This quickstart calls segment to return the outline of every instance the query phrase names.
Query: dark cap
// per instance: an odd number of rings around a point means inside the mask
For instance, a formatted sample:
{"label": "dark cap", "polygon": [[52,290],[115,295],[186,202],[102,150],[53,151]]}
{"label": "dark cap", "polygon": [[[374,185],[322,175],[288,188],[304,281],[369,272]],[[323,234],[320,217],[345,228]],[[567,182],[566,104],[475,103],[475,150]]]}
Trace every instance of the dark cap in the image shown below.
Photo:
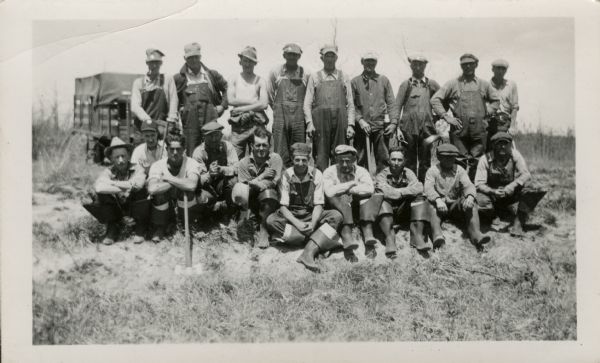
{"label": "dark cap", "polygon": [[292,154],[295,155],[301,155],[306,156],[310,155],[311,151],[311,146],[305,143],[295,143],[291,146]]}
{"label": "dark cap", "polygon": [[509,133],[505,132],[498,132],[492,136],[491,139],[490,139],[492,143],[495,143],[499,141],[505,141],[510,143],[513,139],[511,135]]}
{"label": "dark cap", "polygon": [[460,64],[468,63],[473,62],[478,62],[479,60],[475,55],[468,53],[464,53],[460,58]]}
{"label": "dark cap", "polygon": [[158,132],[158,124],[154,121],[150,119],[142,123],[141,128],[141,132],[149,131]]}
{"label": "dark cap", "polygon": [[215,120],[214,120],[207,123],[201,127],[202,133],[205,135],[207,135],[214,132],[223,130],[224,126],[220,124]]}
{"label": "dark cap", "polygon": [[437,151],[436,151],[438,155],[456,156],[460,155],[458,150],[454,145],[447,143],[439,146],[438,145]]}

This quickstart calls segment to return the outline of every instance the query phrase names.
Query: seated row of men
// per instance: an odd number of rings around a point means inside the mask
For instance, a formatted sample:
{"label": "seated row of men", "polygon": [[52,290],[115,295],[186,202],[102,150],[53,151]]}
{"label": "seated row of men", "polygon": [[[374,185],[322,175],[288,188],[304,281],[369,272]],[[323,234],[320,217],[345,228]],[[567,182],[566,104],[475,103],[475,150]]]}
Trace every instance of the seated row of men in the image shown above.
{"label": "seated row of men", "polygon": [[[153,144],[159,144],[157,128],[153,122],[145,124],[143,130],[146,143],[139,145],[130,157],[132,146],[115,137],[105,152],[114,164],[102,172],[95,184],[93,200],[83,205],[102,223],[107,224],[107,234],[102,243],[111,245],[117,238],[122,217],[128,214],[136,221],[134,243],[142,243],[151,226],[153,230],[152,241],[159,242],[164,237],[167,226],[178,217],[180,223],[186,207],[193,224],[219,211],[237,212],[241,215],[253,214],[258,220],[257,247],[265,248],[276,242],[305,247],[298,261],[311,270],[319,270],[314,258],[317,254],[341,248],[347,261],[358,261],[355,251],[359,245],[352,235],[352,228],[357,221],[364,240],[366,257],[374,258],[379,240],[375,237],[373,224],[379,227],[384,236],[385,255],[395,259],[397,250],[394,226],[403,223],[410,225],[410,245],[420,251],[442,247],[445,241],[440,222],[447,217],[464,219],[471,243],[479,249],[492,239],[480,231],[479,212],[489,213],[503,209],[513,213],[512,234],[522,234],[522,224],[545,192],[526,187],[531,176],[521,155],[512,151],[512,137],[503,131],[492,137],[493,151],[480,160],[475,185],[471,182],[465,170],[456,164],[457,148],[451,144],[442,144],[437,149],[438,163],[427,170],[424,186],[411,170],[404,167],[405,157],[403,149],[391,149],[389,165],[373,178],[366,169],[356,165],[357,153],[353,146],[343,144],[335,147],[335,163],[322,171],[309,165],[311,148],[309,144],[297,143],[292,146],[292,167],[284,169],[281,157],[271,151],[271,134],[263,127],[257,127],[252,134],[252,152],[239,161],[232,145],[223,139],[222,127],[216,120],[202,126],[205,141],[192,153],[193,157],[186,156],[186,138],[178,133],[169,133],[164,142],[151,152]],[[426,223],[430,225],[428,236],[424,234]]]}

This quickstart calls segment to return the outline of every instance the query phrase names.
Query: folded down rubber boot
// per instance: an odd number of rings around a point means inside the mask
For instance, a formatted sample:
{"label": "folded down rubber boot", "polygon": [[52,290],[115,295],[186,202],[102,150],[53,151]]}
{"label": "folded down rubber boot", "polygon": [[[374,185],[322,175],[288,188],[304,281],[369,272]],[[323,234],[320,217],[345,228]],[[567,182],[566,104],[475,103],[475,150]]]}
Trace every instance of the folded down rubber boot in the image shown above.
{"label": "folded down rubber boot", "polygon": [[379,214],[381,207],[383,201],[384,195],[380,193],[375,193],[364,203],[360,204],[359,211],[359,219],[362,223],[362,221],[374,222]]}
{"label": "folded down rubber boot", "polygon": [[340,236],[335,229],[328,224],[324,222],[317,230],[313,232],[309,238],[319,247],[319,251],[323,252],[338,248],[343,246],[340,240]]}
{"label": "folded down rubber boot", "polygon": [[359,246],[357,241],[353,238],[352,233],[352,229],[351,225],[344,224],[342,227],[341,232],[341,237],[343,244],[344,251],[345,250],[354,250],[358,248]]}
{"label": "folded down rubber boot", "polygon": [[348,201],[343,199],[347,199],[349,198],[335,197],[331,197],[327,199],[331,206],[342,214],[343,218],[343,224],[352,225],[354,224],[354,221],[352,213],[352,209],[351,205]]}
{"label": "folded down rubber boot", "polygon": [[284,232],[281,238],[282,242],[287,245],[294,246],[303,246],[306,239],[306,236],[301,233],[296,227],[288,223],[285,225]]}

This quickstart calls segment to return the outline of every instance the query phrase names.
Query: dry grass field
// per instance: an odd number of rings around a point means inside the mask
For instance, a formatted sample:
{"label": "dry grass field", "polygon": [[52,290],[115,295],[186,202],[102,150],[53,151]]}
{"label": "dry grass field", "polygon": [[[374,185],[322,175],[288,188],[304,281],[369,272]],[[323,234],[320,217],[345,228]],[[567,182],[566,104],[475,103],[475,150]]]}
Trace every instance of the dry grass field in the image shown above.
{"label": "dry grass field", "polygon": [[466,241],[462,232],[453,225],[445,224],[448,244],[425,259],[408,246],[408,231],[401,229],[397,235],[400,256],[394,261],[386,261],[381,244],[375,261],[366,259],[363,250],[358,250],[359,264],[348,264],[339,252],[321,261],[326,271],[319,274],[311,273],[294,261],[301,251],[271,247],[265,250],[254,249],[246,242],[238,240],[231,224],[206,226],[195,233],[194,263],[202,263],[203,273],[195,276],[177,276],[173,269],[184,262],[183,237],[178,231],[171,240],[156,245],[150,242],[135,246],[131,241],[131,228],[126,229],[123,241],[111,246],[99,245],[104,229],[81,207],[78,199],[90,184],[100,167],[85,162],[85,146],[81,138],[42,124],[34,126],[33,175],[33,344],[181,343],[189,342],[394,341],[551,340],[573,340],[577,339],[575,220],[575,137],[538,134],[517,135],[516,144],[528,160],[535,179],[550,190],[532,217],[531,226],[523,239],[511,238],[505,230],[506,222],[496,220],[488,229],[494,240],[481,254]]}

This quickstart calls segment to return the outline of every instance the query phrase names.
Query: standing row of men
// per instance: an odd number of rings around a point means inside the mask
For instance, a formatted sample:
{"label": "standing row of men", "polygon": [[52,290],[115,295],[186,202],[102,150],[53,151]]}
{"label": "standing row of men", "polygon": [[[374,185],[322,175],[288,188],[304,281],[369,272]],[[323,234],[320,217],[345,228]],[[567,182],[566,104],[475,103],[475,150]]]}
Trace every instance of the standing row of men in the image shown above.
{"label": "standing row of men", "polygon": [[368,156],[366,150],[371,149],[379,171],[389,164],[389,141],[398,135],[406,145],[407,166],[423,181],[431,159],[431,136],[437,135],[435,120],[440,119],[450,125],[449,141],[459,149],[460,159],[467,168],[473,181],[478,159],[487,151],[488,139],[498,131],[507,131],[510,125],[514,125],[519,106],[516,84],[503,78],[509,66],[503,59],[491,63],[494,76],[490,83],[474,75],[479,61],[472,53],[460,57],[462,75],[440,87],[436,81],[425,76],[425,71],[428,61],[424,56],[413,56],[409,58],[412,76],[401,84],[395,98],[389,79],[376,71],[378,56],[374,53],[365,53],[361,59],[363,73],[352,79],[344,72],[336,68],[338,49],[336,45],[326,45],[319,51],[324,68],[311,74],[298,64],[303,50],[296,44],[287,44],[283,49],[284,64],[273,69],[265,80],[253,72],[258,59],[255,47],[245,47],[238,55],[242,72],[227,81],[216,71],[201,63],[201,49],[199,44],[191,43],[184,47],[184,64],[178,74],[171,78],[159,73],[164,54],[156,49],[148,49],[146,53],[148,72],[144,77],[135,81],[131,99],[136,128],[140,132],[142,123],[149,120],[179,121],[189,146],[188,155],[202,142],[201,126],[220,116],[230,107],[231,141],[240,160],[246,155],[254,128],[270,123],[265,112],[269,105],[273,111],[273,125],[274,150],[288,167],[292,165],[291,144],[309,141],[316,167],[323,172],[328,167],[337,145],[353,143],[357,150],[359,165],[366,167]]}

